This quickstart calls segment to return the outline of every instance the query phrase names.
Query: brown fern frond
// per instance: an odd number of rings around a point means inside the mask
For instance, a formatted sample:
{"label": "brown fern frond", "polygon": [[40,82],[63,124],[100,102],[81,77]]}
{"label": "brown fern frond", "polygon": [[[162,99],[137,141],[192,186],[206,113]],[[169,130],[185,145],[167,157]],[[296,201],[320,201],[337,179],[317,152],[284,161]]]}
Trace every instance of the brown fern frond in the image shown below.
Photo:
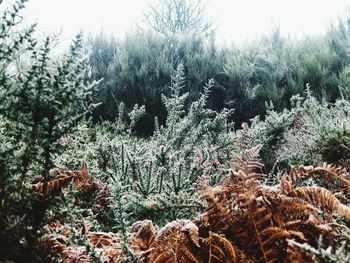
{"label": "brown fern frond", "polygon": [[318,209],[311,205],[307,202],[298,198],[293,198],[282,195],[277,188],[269,187],[260,187],[254,192],[250,194],[246,203],[243,208],[245,212],[242,214],[235,214],[242,218],[233,225],[233,240],[248,254],[259,259],[259,262],[281,262],[285,256],[285,252],[287,247],[287,239],[295,239],[301,241],[307,241],[305,235],[298,228],[301,221],[307,219],[310,214],[317,214]]}
{"label": "brown fern frond", "polygon": [[54,234],[58,234],[63,236],[67,238],[69,237],[71,233],[69,229],[60,221],[59,220],[55,220],[51,222],[46,229],[51,233]]}
{"label": "brown fern frond", "polygon": [[232,204],[228,195],[230,193],[221,186],[211,187],[207,185],[207,183],[202,181],[198,184],[198,188],[201,190],[199,194],[199,199],[204,199],[207,203],[207,208],[199,217],[195,222],[197,224],[205,228],[209,228],[213,231],[224,230],[225,228],[230,226],[230,223],[234,217],[232,217]]}
{"label": "brown fern frond", "polygon": [[142,262],[147,262],[148,260],[148,256],[151,251],[150,248],[154,241],[156,233],[156,229],[154,228],[153,223],[149,220],[145,220],[141,221],[138,221],[132,224],[132,225],[129,230],[129,234],[130,236],[128,241],[130,245],[130,246],[136,254],[138,254]]}
{"label": "brown fern frond", "polygon": [[55,235],[57,236],[52,236],[49,238],[43,241],[44,242],[44,246],[43,244],[42,248],[47,251],[53,256],[57,257],[62,256],[65,252],[67,248],[66,241],[67,240],[63,238],[63,239],[59,236]]}
{"label": "brown fern frond", "polygon": [[[254,212],[253,211],[253,207],[251,208],[249,212],[250,222],[252,223],[255,235],[255,238],[257,241],[256,245],[260,248],[260,251],[262,256],[262,260],[267,263],[270,255],[276,253],[272,250],[270,251],[266,249],[266,246],[264,246],[263,236],[261,234],[262,230],[259,228],[262,228],[262,224],[266,222],[270,220],[272,215],[269,210],[265,215],[266,209],[258,209],[258,211]],[[257,219],[257,214],[261,214],[264,213],[264,215]]]}
{"label": "brown fern frond", "polygon": [[[254,196],[263,198],[265,206],[269,207],[273,212],[275,221],[276,223],[276,216],[278,215],[282,217],[284,223],[299,219],[303,219],[306,220],[311,215],[315,215],[321,211],[316,207],[304,200],[296,197],[287,196],[282,194],[274,188],[265,186],[260,188]],[[280,223],[279,226],[283,226]]]}
{"label": "brown fern frond", "polygon": [[68,246],[65,250],[63,254],[61,255],[61,259],[62,259],[64,263],[92,263],[93,261],[91,257],[88,252],[87,253],[85,247],[81,246]]}
{"label": "brown fern frond", "polygon": [[204,262],[224,262],[226,263],[230,262],[234,263],[236,262],[240,262],[241,257],[241,253],[237,247],[235,246],[228,240],[222,235],[220,235],[216,233],[210,231],[209,234],[208,238],[205,239],[204,242],[206,249],[208,252],[207,260]]}
{"label": "brown fern frond", "polygon": [[118,246],[120,249],[120,244],[121,240],[120,239],[116,234],[109,232],[108,233],[102,232],[89,232],[87,235],[88,238],[91,244],[98,248],[102,248],[107,247],[113,246],[111,247]]}
{"label": "brown fern frond", "polygon": [[220,184],[225,191],[232,193],[240,194],[243,193],[247,193],[248,191],[256,189],[259,185],[259,180],[261,176],[261,174],[254,173],[250,174],[246,174],[246,173],[240,170],[237,172],[230,170],[230,172],[229,170],[230,176],[222,180],[221,184]]}
{"label": "brown fern frond", "polygon": [[43,195],[45,195],[45,188],[51,190],[58,190],[66,186],[72,181],[73,177],[65,174],[59,174],[54,178],[46,182],[39,182],[35,184],[32,185],[34,191]]}
{"label": "brown fern frond", "polygon": [[198,195],[199,198],[205,200],[208,204],[210,206],[215,206],[219,209],[221,209],[221,207],[225,200],[225,194],[221,186],[211,187],[204,181],[200,181],[197,185],[197,187],[200,191]]}
{"label": "brown fern frond", "polygon": [[236,162],[231,162],[231,166],[236,169],[242,171],[247,174],[256,173],[260,173],[263,166],[264,165],[260,162],[259,153],[260,152],[262,145],[258,145],[250,149],[243,151],[240,155],[236,155]]}
{"label": "brown fern frond", "polygon": [[94,248],[96,251],[100,252],[107,262],[113,262],[120,261],[124,257],[122,245],[122,241],[117,234],[111,232],[105,233],[107,232],[101,232],[91,231],[92,225],[87,221],[83,218],[83,223],[82,232],[89,242]]}
{"label": "brown fern frond", "polygon": [[333,164],[331,164],[323,163],[323,166],[316,167],[310,166],[305,166],[293,167],[290,172],[288,176],[288,180],[294,181],[307,177],[316,175],[320,175],[324,177],[328,182],[334,183],[338,183],[340,186],[349,188],[350,186],[350,178],[346,175],[346,171],[343,167]]}
{"label": "brown fern frond", "polygon": [[77,189],[81,188],[82,187],[89,187],[91,186],[89,182],[89,174],[87,164],[85,160],[82,163],[81,167],[79,171],[73,171],[73,176],[75,179],[75,184]]}
{"label": "brown fern frond", "polygon": [[[68,240],[71,238],[70,233],[65,226],[56,220],[44,228],[49,232],[45,235],[41,246],[47,253],[63,262],[73,263],[80,262],[93,262],[91,252],[87,251],[86,246],[80,246],[68,245]],[[118,235],[114,233],[96,232],[91,230],[93,226],[87,221],[83,219],[81,226],[77,228],[81,230],[82,237],[86,240],[101,257],[104,262],[121,262],[123,258],[125,258],[122,247],[122,242]]]}
{"label": "brown fern frond", "polygon": [[289,180],[288,179],[287,175],[283,175],[280,180],[279,189],[281,193],[281,194],[286,195],[291,191],[294,189],[294,188],[291,181]]}
{"label": "brown fern frond", "polygon": [[[82,163],[81,169],[76,171],[59,168],[54,168],[50,170],[50,174],[52,177],[45,181],[43,177],[40,176],[41,180],[32,180],[30,183],[34,191],[44,196],[46,195],[48,191],[57,191],[68,186],[70,182],[74,181],[75,187],[78,189],[82,187],[90,187],[91,185],[89,182],[89,176],[86,162],[84,160]],[[34,178],[39,178],[38,176]]]}
{"label": "brown fern frond", "polygon": [[250,208],[248,212],[250,221],[250,224],[252,224],[256,242],[255,241],[255,246],[259,249],[261,254],[260,258],[262,262],[271,262],[280,261],[282,256],[281,253],[277,247],[278,241],[284,240],[288,232],[276,226],[273,226],[273,214],[271,210],[267,207],[260,204],[263,203],[253,199],[251,203]]}
{"label": "brown fern frond", "polygon": [[79,246],[68,246],[67,244],[66,237],[56,234],[51,234],[47,237],[42,238],[41,245],[39,245],[41,249],[44,253],[56,258],[65,263],[73,263],[82,262],[80,263],[86,262],[88,263],[93,262],[90,256],[86,251],[85,247]]}
{"label": "brown fern frond", "polygon": [[136,234],[132,234],[134,249],[145,262],[264,262],[268,263],[277,262],[313,262],[310,256],[290,245],[288,241],[305,242],[316,248],[320,235],[324,236],[324,246],[338,248],[343,241],[349,240],[348,230],[347,226],[335,223],[332,213],[336,212],[349,221],[350,217],[350,209],[341,203],[329,190],[319,187],[295,187],[292,182],[308,176],[321,175],[328,180],[338,180],[344,187],[347,183],[347,178],[340,168],[326,164],[321,167],[303,167],[293,168],[290,174],[282,177],[279,184],[275,186],[268,186],[261,183],[261,166],[258,156],[260,145],[237,157],[228,175],[217,186],[210,186],[207,182],[203,181],[198,184],[200,191],[199,197],[207,203],[206,208],[193,222],[186,220],[177,220],[166,225],[156,235],[151,221],[138,223],[131,232]]}
{"label": "brown fern frond", "polygon": [[288,244],[286,256],[284,261],[285,263],[289,262],[296,263],[314,263],[315,261],[308,255],[307,254],[296,247],[291,245],[288,239]]}
{"label": "brown fern frond", "polygon": [[340,215],[344,217],[346,221],[350,221],[350,209],[346,206],[341,203],[330,191],[322,187],[314,186],[309,187],[299,187],[290,192],[289,196],[301,198],[302,199],[317,207],[324,208],[328,209],[331,213],[335,211]]}
{"label": "brown fern frond", "polygon": [[177,220],[168,224],[160,230],[156,236],[154,241],[151,247],[152,250],[149,257],[151,262],[155,263],[172,262],[193,262],[198,263],[202,262],[198,254],[198,227],[189,220]]}
{"label": "brown fern frond", "polygon": [[109,262],[114,262],[122,259],[124,255],[123,254],[122,243],[120,238],[115,233],[109,232],[108,233],[102,232],[91,232],[86,235],[89,241],[95,248],[95,250],[100,251],[102,256]]}

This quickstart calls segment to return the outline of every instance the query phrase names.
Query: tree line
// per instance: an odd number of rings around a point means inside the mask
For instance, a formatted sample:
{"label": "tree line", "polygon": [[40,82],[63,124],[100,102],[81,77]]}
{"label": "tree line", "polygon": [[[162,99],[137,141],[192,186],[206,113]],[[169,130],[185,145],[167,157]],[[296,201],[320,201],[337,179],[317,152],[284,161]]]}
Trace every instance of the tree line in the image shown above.
{"label": "tree line", "polygon": [[154,27],[141,27],[128,33],[121,40],[103,33],[89,37],[85,47],[90,51],[90,62],[92,69],[91,79],[102,79],[101,85],[94,94],[94,101],[103,103],[93,111],[93,121],[107,120],[114,121],[118,113],[118,105],[123,102],[127,111],[132,109],[135,104],[145,105],[146,113],[136,128],[140,134],[148,135],[153,133],[155,116],[161,125],[165,123],[166,110],[162,100],[162,94],[168,95],[171,78],[179,64],[184,65],[186,88],[185,92],[189,92],[188,105],[199,97],[205,83],[210,79],[214,80],[208,100],[208,107],[215,110],[226,108],[235,109],[231,119],[237,126],[257,115],[262,115],[271,101],[277,110],[289,107],[291,96],[302,92],[309,86],[315,97],[320,100],[333,101],[340,96],[348,96],[350,83],[349,46],[350,30],[348,21],[340,20],[338,24],[330,26],[326,35],[315,37],[305,37],[300,40],[282,36],[277,27],[269,35],[240,46],[219,44],[212,29],[184,30],[163,31]]}

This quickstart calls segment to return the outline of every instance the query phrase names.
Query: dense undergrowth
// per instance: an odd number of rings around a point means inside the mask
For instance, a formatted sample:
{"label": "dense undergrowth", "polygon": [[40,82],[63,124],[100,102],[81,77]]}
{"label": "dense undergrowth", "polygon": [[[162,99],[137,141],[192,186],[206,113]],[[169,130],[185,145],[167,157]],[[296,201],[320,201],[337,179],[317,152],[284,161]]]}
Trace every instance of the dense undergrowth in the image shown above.
{"label": "dense undergrowth", "polygon": [[153,120],[156,115],[162,125],[166,121],[166,110],[162,102],[161,95],[169,92],[163,88],[168,85],[175,70],[179,64],[183,64],[186,76],[186,90],[190,94],[188,103],[195,101],[200,95],[203,86],[209,78],[215,81],[208,102],[208,107],[214,110],[220,110],[225,107],[236,111],[229,119],[235,122],[236,127],[257,115],[265,116],[266,102],[272,101],[278,111],[290,107],[290,96],[302,93],[307,83],[317,100],[335,101],[342,91],[345,97],[349,95],[349,53],[350,33],[348,20],[342,19],[338,24],[330,26],[326,34],[316,37],[306,37],[299,40],[283,36],[277,28],[269,35],[241,45],[224,45],[217,40],[214,32],[211,37],[203,38],[201,34],[174,34],[170,36],[157,33],[145,28],[128,32],[124,38],[115,38],[102,33],[91,37],[86,46],[90,53],[89,60],[91,64],[93,78],[97,79],[104,78],[99,88],[95,93],[96,101],[102,101],[101,106],[93,110],[94,121],[113,120],[117,114],[115,110],[116,102],[125,102],[127,113],[137,103],[146,106],[145,116],[141,119],[136,128],[138,134],[149,135],[153,132]]}
{"label": "dense undergrowth", "polygon": [[135,104],[131,110],[122,102],[115,106],[116,120],[93,124],[89,118],[92,109],[99,106],[93,103],[99,83],[90,83],[88,59],[83,53],[81,38],[77,37],[65,56],[51,55],[51,37],[39,42],[33,35],[34,27],[23,30],[19,14],[24,2],[19,1],[2,15],[0,33],[0,141],[0,262],[349,262],[349,210],[350,104],[343,96],[333,102],[317,100],[311,88],[300,86],[301,93],[290,98],[290,108],[279,112],[272,103],[268,105],[264,121],[256,117],[235,130],[230,117],[236,113],[231,110],[214,111],[207,106],[216,83],[211,80],[204,84],[197,99],[192,99],[189,91],[187,69],[179,62],[161,99],[166,112],[164,125],[155,117],[153,134],[146,138],[137,136],[137,124],[146,113],[146,107]]}

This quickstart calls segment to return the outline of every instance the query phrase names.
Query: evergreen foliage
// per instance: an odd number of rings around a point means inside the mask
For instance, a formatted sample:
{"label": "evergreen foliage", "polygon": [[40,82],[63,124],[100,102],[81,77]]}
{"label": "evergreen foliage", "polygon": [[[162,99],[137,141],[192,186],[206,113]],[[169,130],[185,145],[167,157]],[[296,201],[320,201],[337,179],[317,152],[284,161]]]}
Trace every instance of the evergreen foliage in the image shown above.
{"label": "evergreen foliage", "polygon": [[[95,121],[102,119],[113,120],[116,114],[112,110],[115,106],[115,100],[124,102],[127,110],[131,110],[135,103],[145,105],[147,113],[136,129],[142,134],[150,135],[153,129],[152,120],[157,115],[160,124],[165,124],[165,109],[162,103],[161,95],[178,65],[183,63],[186,77],[186,87],[190,93],[190,102],[198,99],[203,85],[211,78],[216,82],[208,99],[208,106],[214,110],[220,110],[225,107],[236,110],[231,120],[235,122],[238,129],[242,122],[246,122],[257,115],[263,116],[266,109],[266,103],[272,101],[278,111],[290,106],[290,98],[294,95],[302,93],[307,83],[317,99],[332,102],[342,93],[348,97],[349,69],[349,26],[345,21],[340,21],[338,26],[333,26],[326,35],[317,37],[296,40],[281,36],[277,28],[268,36],[241,46],[225,46],[217,43],[214,34],[209,38],[204,38],[199,35],[179,33],[168,36],[140,29],[127,34],[124,40],[116,41],[104,38],[105,44],[100,44],[101,36],[94,36],[88,44],[92,49],[91,62],[95,78],[103,77],[105,81],[103,86],[98,93],[104,104],[94,112]],[[108,71],[99,71],[99,63],[95,63],[94,56],[109,57]],[[104,48],[104,45],[114,46],[116,51],[109,55],[111,48]],[[100,50],[98,55],[94,50]]]}
{"label": "evergreen foliage", "polygon": [[[79,35],[74,41],[66,55],[58,59],[50,57],[51,45],[51,38],[47,37],[44,41],[37,41],[33,36],[34,26],[24,29],[20,27],[21,21],[20,11],[24,8],[25,1],[18,1],[8,10],[3,12],[1,20],[0,45],[1,62],[0,77],[0,102],[1,133],[0,188],[0,197],[1,201],[0,222],[1,235],[0,241],[1,259],[6,255],[11,255],[16,262],[24,261],[34,253],[33,241],[38,237],[39,230],[44,222],[45,213],[49,206],[51,201],[42,201],[33,199],[33,192],[27,187],[27,182],[37,175],[42,175],[44,183],[49,179],[54,157],[62,151],[59,141],[65,135],[75,131],[78,124],[91,108],[87,104],[87,100],[96,84],[86,83],[87,59],[81,55],[82,39]],[[20,69],[13,61],[23,59]]]}

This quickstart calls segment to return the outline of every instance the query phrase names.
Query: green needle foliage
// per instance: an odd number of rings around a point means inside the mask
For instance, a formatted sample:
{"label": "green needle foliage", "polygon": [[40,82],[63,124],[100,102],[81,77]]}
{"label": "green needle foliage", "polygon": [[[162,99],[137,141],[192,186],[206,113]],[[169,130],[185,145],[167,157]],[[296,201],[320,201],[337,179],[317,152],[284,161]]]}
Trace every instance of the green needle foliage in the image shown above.
{"label": "green needle foliage", "polygon": [[290,98],[294,95],[302,93],[307,83],[317,99],[332,102],[342,93],[348,97],[349,75],[349,52],[350,34],[348,21],[340,20],[339,24],[331,27],[325,35],[316,37],[306,37],[299,40],[282,36],[277,28],[269,35],[243,45],[225,45],[217,41],[215,35],[205,38],[198,34],[180,32],[168,35],[145,29],[139,29],[127,33],[124,39],[112,39],[102,34],[91,37],[88,46],[92,51],[90,57],[93,75],[97,79],[104,77],[104,82],[95,95],[102,100],[102,106],[94,111],[94,121],[113,120],[115,116],[115,101],[124,102],[126,111],[130,111],[134,104],[145,105],[146,111],[145,117],[136,127],[138,132],[144,135],[151,135],[154,127],[152,121],[156,115],[160,124],[165,124],[166,109],[162,103],[162,94],[179,64],[183,64],[186,77],[186,89],[189,93],[189,100],[186,107],[199,98],[203,86],[210,78],[215,81],[208,99],[208,108],[218,111],[224,108],[236,109],[231,118],[239,129],[240,124],[258,115],[264,116],[266,109],[266,103],[272,101],[277,111],[290,107]]}
{"label": "green needle foliage", "polygon": [[[33,195],[27,184],[35,175],[42,175],[45,181],[49,176],[49,171],[53,166],[53,158],[62,151],[59,140],[67,134],[75,131],[79,123],[91,109],[88,99],[97,83],[86,83],[88,65],[86,57],[81,53],[82,43],[82,36],[77,36],[66,54],[58,58],[51,55],[52,43],[52,38],[48,37],[43,41],[35,39],[33,35],[35,26],[25,29],[21,28],[21,19],[20,12],[24,7],[25,1],[18,1],[8,10],[3,12],[1,20],[0,39],[0,111],[2,147],[0,165],[0,198],[1,202],[0,217],[0,258],[6,255],[12,255],[17,262],[24,262],[33,251],[33,242],[38,234],[38,229],[42,226],[45,212],[50,203],[33,200]],[[20,65],[15,61],[21,61]]]}

